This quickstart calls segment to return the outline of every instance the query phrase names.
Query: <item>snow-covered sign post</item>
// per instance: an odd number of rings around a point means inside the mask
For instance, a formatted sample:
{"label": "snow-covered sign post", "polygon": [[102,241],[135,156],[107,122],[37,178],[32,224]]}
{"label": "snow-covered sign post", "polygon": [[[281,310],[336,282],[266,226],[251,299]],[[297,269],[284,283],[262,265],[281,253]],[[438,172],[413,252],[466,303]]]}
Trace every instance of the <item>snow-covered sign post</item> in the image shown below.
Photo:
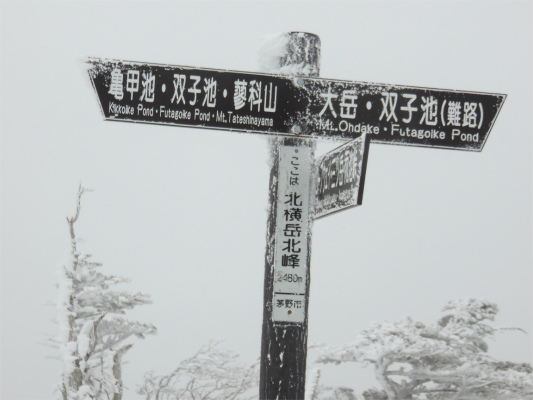
{"label": "snow-covered sign post", "polygon": [[[266,134],[271,135],[271,167],[265,272],[264,306],[260,380],[260,399],[304,399],[310,273],[311,227],[314,219],[361,204],[369,142],[476,151],[481,151],[503,103],[506,95],[325,79],[319,78],[320,41],[317,35],[293,32],[273,37],[266,43],[262,55],[264,74],[112,60],[90,59],[89,73],[106,120],[170,125]],[[344,145],[315,160],[314,143],[317,138],[329,138],[347,141]]]}

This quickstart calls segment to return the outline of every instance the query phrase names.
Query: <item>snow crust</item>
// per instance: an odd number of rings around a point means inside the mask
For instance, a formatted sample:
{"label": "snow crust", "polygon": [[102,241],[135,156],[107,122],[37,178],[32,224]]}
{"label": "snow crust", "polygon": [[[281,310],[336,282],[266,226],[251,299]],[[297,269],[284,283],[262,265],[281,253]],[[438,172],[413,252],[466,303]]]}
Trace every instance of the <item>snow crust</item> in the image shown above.
{"label": "snow crust", "polygon": [[[265,35],[262,39],[259,48],[259,67],[261,71],[268,73],[292,76],[308,76],[317,73],[317,65],[310,63],[313,51],[311,41],[306,41],[304,33],[298,33],[297,35],[286,33],[281,34]],[[294,40],[298,40],[297,44]]]}
{"label": "snow crust", "polygon": [[259,48],[259,67],[261,71],[268,73],[280,73],[280,61],[287,53],[289,38],[285,32],[281,34],[272,34],[263,36]]}
{"label": "snow crust", "polygon": [[93,327],[93,321],[91,320],[86,321],[78,335],[78,353],[81,358],[85,358],[89,352],[90,346],[90,339],[91,331]]}

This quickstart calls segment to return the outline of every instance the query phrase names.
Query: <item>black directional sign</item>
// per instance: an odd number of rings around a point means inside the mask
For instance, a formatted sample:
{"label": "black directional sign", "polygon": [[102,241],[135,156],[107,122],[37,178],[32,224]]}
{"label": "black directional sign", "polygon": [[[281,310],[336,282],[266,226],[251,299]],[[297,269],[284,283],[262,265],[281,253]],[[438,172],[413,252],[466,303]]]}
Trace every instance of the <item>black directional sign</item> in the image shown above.
{"label": "black directional sign", "polygon": [[372,142],[478,151],[482,149],[506,96],[502,94],[483,93],[303,77],[291,77],[264,74],[112,60],[90,59],[89,73],[106,120],[150,123],[302,137],[329,137],[339,139],[353,139],[366,132]]}

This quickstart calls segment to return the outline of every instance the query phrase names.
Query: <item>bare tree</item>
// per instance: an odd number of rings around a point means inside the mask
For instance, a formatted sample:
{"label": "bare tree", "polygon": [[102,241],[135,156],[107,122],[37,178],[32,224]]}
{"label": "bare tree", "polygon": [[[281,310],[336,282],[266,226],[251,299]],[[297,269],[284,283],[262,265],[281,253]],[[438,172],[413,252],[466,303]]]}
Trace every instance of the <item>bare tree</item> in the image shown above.
{"label": "bare tree", "polygon": [[137,393],[145,395],[147,400],[241,400],[256,399],[258,390],[258,361],[248,366],[240,364],[237,360],[239,356],[231,351],[218,348],[217,344],[211,343],[202,348],[192,357],[181,362],[171,374],[158,376],[151,372],[146,373],[144,383]]}

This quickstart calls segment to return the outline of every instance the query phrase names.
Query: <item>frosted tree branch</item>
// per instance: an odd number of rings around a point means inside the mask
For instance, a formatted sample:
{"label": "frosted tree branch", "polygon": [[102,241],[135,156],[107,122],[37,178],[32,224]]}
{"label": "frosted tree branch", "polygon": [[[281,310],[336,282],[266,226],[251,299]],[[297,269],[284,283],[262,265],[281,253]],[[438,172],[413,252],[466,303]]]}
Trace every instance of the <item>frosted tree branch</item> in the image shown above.
{"label": "frosted tree branch", "polygon": [[113,290],[114,285],[130,281],[125,278],[107,275],[97,270],[102,264],[90,261],[90,255],[79,251],[75,228],[81,213],[81,198],[85,192],[92,191],[80,185],[78,190],[75,215],[67,218],[71,241],[71,248],[69,259],[61,266],[60,297],[57,303],[58,319],[61,334],[57,341],[64,367],[60,383],[58,387],[62,400],[75,400],[104,399],[121,400],[123,391],[121,365],[123,356],[133,345],[130,340],[135,337],[142,339],[148,335],[157,333],[153,325],[128,320],[124,316],[128,310],[140,305],[152,303],[147,294]]}
{"label": "frosted tree branch", "polygon": [[[460,400],[491,399],[506,400],[533,399],[533,377],[531,365],[497,361],[488,355],[487,339],[504,330],[492,326],[487,322],[494,321],[499,308],[493,303],[477,299],[450,301],[443,309],[444,316],[435,323],[427,325],[413,321],[409,318],[395,322],[373,323],[371,327],[358,335],[353,343],[335,349],[323,347],[318,362],[339,364],[346,362],[360,363],[364,366],[373,365],[377,380],[382,386],[382,391],[369,390],[362,394],[369,400],[398,400],[402,399],[419,400]],[[401,377],[402,381],[398,383],[394,380]]]}

